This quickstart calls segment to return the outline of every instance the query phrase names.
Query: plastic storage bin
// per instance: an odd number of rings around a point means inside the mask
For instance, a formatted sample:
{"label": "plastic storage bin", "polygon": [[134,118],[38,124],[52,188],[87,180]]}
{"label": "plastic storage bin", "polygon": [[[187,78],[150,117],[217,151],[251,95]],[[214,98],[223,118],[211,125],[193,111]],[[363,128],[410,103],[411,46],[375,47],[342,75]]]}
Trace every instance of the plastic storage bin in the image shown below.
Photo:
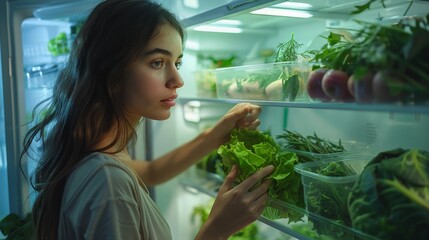
{"label": "plastic storage bin", "polygon": [[217,91],[218,98],[235,99],[263,100],[282,101],[308,101],[308,96],[305,89],[307,79],[312,68],[312,63],[281,62],[277,63],[253,65],[216,69]]}
{"label": "plastic storage bin", "polygon": [[[348,210],[347,200],[352,188],[359,177],[364,168],[373,157],[368,154],[344,154],[343,156],[339,155],[333,157],[306,163],[296,164],[295,171],[301,174],[301,181],[303,185],[305,203],[307,211],[312,214],[326,218],[335,223],[340,225],[351,226],[351,222]],[[331,236],[336,235],[335,230],[328,226],[318,224],[320,221],[309,216],[309,221],[313,222],[315,230],[320,234]],[[336,236],[341,239],[347,236]],[[346,234],[345,232],[340,234]]]}

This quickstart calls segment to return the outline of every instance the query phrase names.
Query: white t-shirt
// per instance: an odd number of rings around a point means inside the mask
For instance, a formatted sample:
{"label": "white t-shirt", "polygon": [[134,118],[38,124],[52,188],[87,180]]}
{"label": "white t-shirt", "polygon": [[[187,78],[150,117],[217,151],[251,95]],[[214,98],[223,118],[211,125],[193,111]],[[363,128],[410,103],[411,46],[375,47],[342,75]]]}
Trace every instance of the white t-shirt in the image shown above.
{"label": "white t-shirt", "polygon": [[58,233],[59,239],[129,240],[139,239],[148,240],[168,240],[172,239],[170,228],[157,207],[148,194],[140,185],[129,169],[122,163],[105,154],[99,153],[93,153],[85,158],[72,173],[68,179],[63,194]]}

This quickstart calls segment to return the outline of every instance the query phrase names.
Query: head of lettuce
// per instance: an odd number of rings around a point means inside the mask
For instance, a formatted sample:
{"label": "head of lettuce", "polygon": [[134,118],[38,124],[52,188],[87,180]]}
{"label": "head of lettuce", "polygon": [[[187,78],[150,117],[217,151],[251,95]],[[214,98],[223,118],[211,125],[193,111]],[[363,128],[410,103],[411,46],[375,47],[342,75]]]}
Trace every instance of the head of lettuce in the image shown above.
{"label": "head of lettuce", "polygon": [[[269,188],[268,194],[271,199],[276,199],[303,208],[304,206],[303,189],[301,185],[301,179],[299,174],[294,171],[294,165],[298,163],[298,158],[295,153],[286,152],[282,152],[279,146],[269,134],[261,132],[257,130],[249,130],[243,128],[232,130],[230,141],[219,147],[218,152],[222,159],[222,168],[224,172],[228,173],[235,164],[239,170],[237,181],[242,182],[259,169],[272,164],[275,168],[273,173],[267,177],[273,181]],[[270,216],[264,215],[270,218],[287,218],[293,222],[301,220],[303,215],[291,210],[269,209]]]}

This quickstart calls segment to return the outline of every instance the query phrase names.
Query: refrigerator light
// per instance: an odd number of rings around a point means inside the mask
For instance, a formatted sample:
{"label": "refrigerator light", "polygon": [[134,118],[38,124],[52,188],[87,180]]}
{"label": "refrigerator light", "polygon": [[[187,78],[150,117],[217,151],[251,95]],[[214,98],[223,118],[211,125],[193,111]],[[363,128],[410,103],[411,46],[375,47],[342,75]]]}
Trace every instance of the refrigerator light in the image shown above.
{"label": "refrigerator light", "polygon": [[253,14],[265,15],[278,16],[286,17],[305,18],[310,18],[314,16],[310,13],[305,11],[294,10],[275,8],[264,8],[262,9],[257,10],[250,12]]}
{"label": "refrigerator light", "polygon": [[185,49],[198,51],[199,49],[200,51],[200,46],[199,42],[191,40],[187,39],[189,40],[186,40],[185,45]]}
{"label": "refrigerator light", "polygon": [[220,25],[238,26],[242,24],[241,21],[237,20],[236,20],[222,19],[224,20],[219,20],[213,23],[213,24]]}
{"label": "refrigerator light", "polygon": [[286,2],[275,5],[274,7],[284,8],[293,9],[299,9],[303,10],[310,9],[313,7],[311,4],[298,2]]}
{"label": "refrigerator light", "polygon": [[210,32],[214,32],[231,33],[241,33],[243,30],[241,28],[235,27],[226,27],[207,25],[203,25],[193,28],[193,30],[197,31]]}

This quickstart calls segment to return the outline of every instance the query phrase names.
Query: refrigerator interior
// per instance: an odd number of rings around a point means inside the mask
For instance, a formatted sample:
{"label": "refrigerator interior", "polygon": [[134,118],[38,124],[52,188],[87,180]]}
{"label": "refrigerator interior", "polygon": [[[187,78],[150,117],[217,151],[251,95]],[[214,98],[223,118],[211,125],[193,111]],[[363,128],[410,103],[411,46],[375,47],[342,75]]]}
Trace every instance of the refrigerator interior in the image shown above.
{"label": "refrigerator interior", "polygon": [[[354,27],[354,23],[343,19],[342,13],[359,1],[348,1],[344,4],[339,1],[327,1],[319,1],[316,7],[325,8],[332,4],[331,11],[337,6],[339,13],[334,20],[323,16],[314,19],[268,18],[248,14],[234,15],[231,19],[240,21],[246,24],[246,31],[240,34],[198,32],[189,29],[181,72],[185,85],[179,92],[179,96],[192,98],[196,96],[196,85],[193,77],[196,70],[208,68],[211,64],[207,59],[208,55],[223,58],[235,56],[237,65],[264,63],[268,60],[263,54],[264,50],[274,50],[279,42],[287,41],[293,32],[297,41],[304,44],[303,49],[315,49],[320,47],[324,41],[319,35],[326,35],[331,28]],[[318,135],[331,139],[342,138],[371,145],[373,149],[384,150],[400,147],[411,147],[429,150],[429,137],[423,134],[429,132],[429,115],[386,112],[321,110],[273,107],[263,106],[260,130],[270,130],[273,135],[278,134],[285,128],[298,131],[304,134],[311,134],[316,131]],[[45,14],[58,13],[53,19],[45,20],[31,18],[23,21],[20,25],[18,43],[23,43],[16,49],[16,67],[20,72],[16,76],[22,87],[19,91],[24,95],[24,102],[20,105],[21,123],[28,119],[35,104],[51,94],[49,87],[30,85],[25,71],[32,67],[47,64],[55,64],[60,65],[66,61],[67,56],[52,57],[46,49],[48,41],[62,32],[70,33],[70,19],[60,19],[62,11],[48,11],[38,7],[31,10],[45,10]],[[212,125],[233,105],[225,103],[183,102],[174,108],[170,119],[162,122],[151,121],[150,127],[152,132],[151,151],[154,159],[196,136],[204,129]],[[204,205],[211,201],[210,197],[181,184],[181,177],[186,177],[186,173],[181,176],[156,188],[155,193],[156,201],[170,225],[175,239],[192,239],[198,229],[198,223],[192,220],[192,213],[195,206]],[[177,10],[178,17],[185,18],[222,5],[230,1],[218,1],[188,0],[178,1],[171,0],[162,2],[166,7]],[[139,135],[133,154],[136,158],[143,159],[146,154],[146,143],[143,139],[145,123],[139,126]],[[259,222],[258,227],[261,231],[261,236],[266,239],[287,239],[285,235]],[[7,188],[7,181],[1,178],[6,176],[6,157],[3,158],[5,145],[0,141],[1,152],[0,159],[0,189]],[[386,19],[402,14],[407,5],[399,3],[385,14]],[[413,14],[427,12],[428,4],[416,2],[409,12]],[[360,16],[364,19],[373,20],[379,16],[376,9]],[[1,200],[0,217],[10,209],[7,201]],[[3,102],[0,102],[0,126],[4,129],[2,119]],[[34,168],[35,163],[30,161],[27,166],[30,173]],[[52,1],[56,4],[73,1]],[[302,2],[315,3],[315,1],[303,0]],[[89,1],[93,4],[98,1]],[[389,1],[393,3],[402,1]],[[1,130],[0,140],[3,134]]]}
{"label": "refrigerator interior", "polygon": [[[179,97],[188,98],[194,101],[197,94],[194,73],[198,70],[210,68],[211,62],[207,60],[207,55],[223,59],[236,55],[235,65],[242,65],[263,63],[268,60],[263,54],[264,50],[274,50],[279,42],[288,41],[293,33],[296,41],[303,44],[301,50],[320,48],[326,41],[322,36],[327,36],[330,30],[338,31],[342,28],[357,28],[356,23],[344,18],[353,6],[365,1],[332,1],[318,1],[298,1],[313,4],[317,7],[329,9],[338,13],[337,18],[322,16],[313,19],[267,18],[248,14],[234,15],[225,19],[240,21],[244,29],[241,34],[201,32],[188,29],[188,35],[185,46],[184,63],[181,71],[185,84],[179,91]],[[270,131],[273,136],[282,133],[283,129],[293,130],[305,135],[310,135],[315,132],[320,136],[327,139],[340,139],[366,145],[371,153],[389,150],[396,148],[413,148],[429,150],[429,137],[425,133],[429,132],[429,118],[428,114],[345,110],[306,109],[263,106],[260,129]],[[215,123],[233,104],[191,101],[183,101],[176,109],[168,121],[154,123],[153,149],[154,157],[159,156],[194,137],[205,128]],[[174,233],[178,233],[174,239],[191,238],[197,229],[185,219],[192,216],[192,206],[201,204],[201,200],[196,193],[182,186],[180,177],[156,188],[156,198]],[[394,23],[405,11],[410,3],[405,1],[388,1],[391,7],[386,10],[376,8],[358,16],[357,19],[368,21],[376,21],[381,19],[383,23]],[[408,15],[420,15],[427,14],[429,7],[427,2],[416,1],[408,11]]]}

